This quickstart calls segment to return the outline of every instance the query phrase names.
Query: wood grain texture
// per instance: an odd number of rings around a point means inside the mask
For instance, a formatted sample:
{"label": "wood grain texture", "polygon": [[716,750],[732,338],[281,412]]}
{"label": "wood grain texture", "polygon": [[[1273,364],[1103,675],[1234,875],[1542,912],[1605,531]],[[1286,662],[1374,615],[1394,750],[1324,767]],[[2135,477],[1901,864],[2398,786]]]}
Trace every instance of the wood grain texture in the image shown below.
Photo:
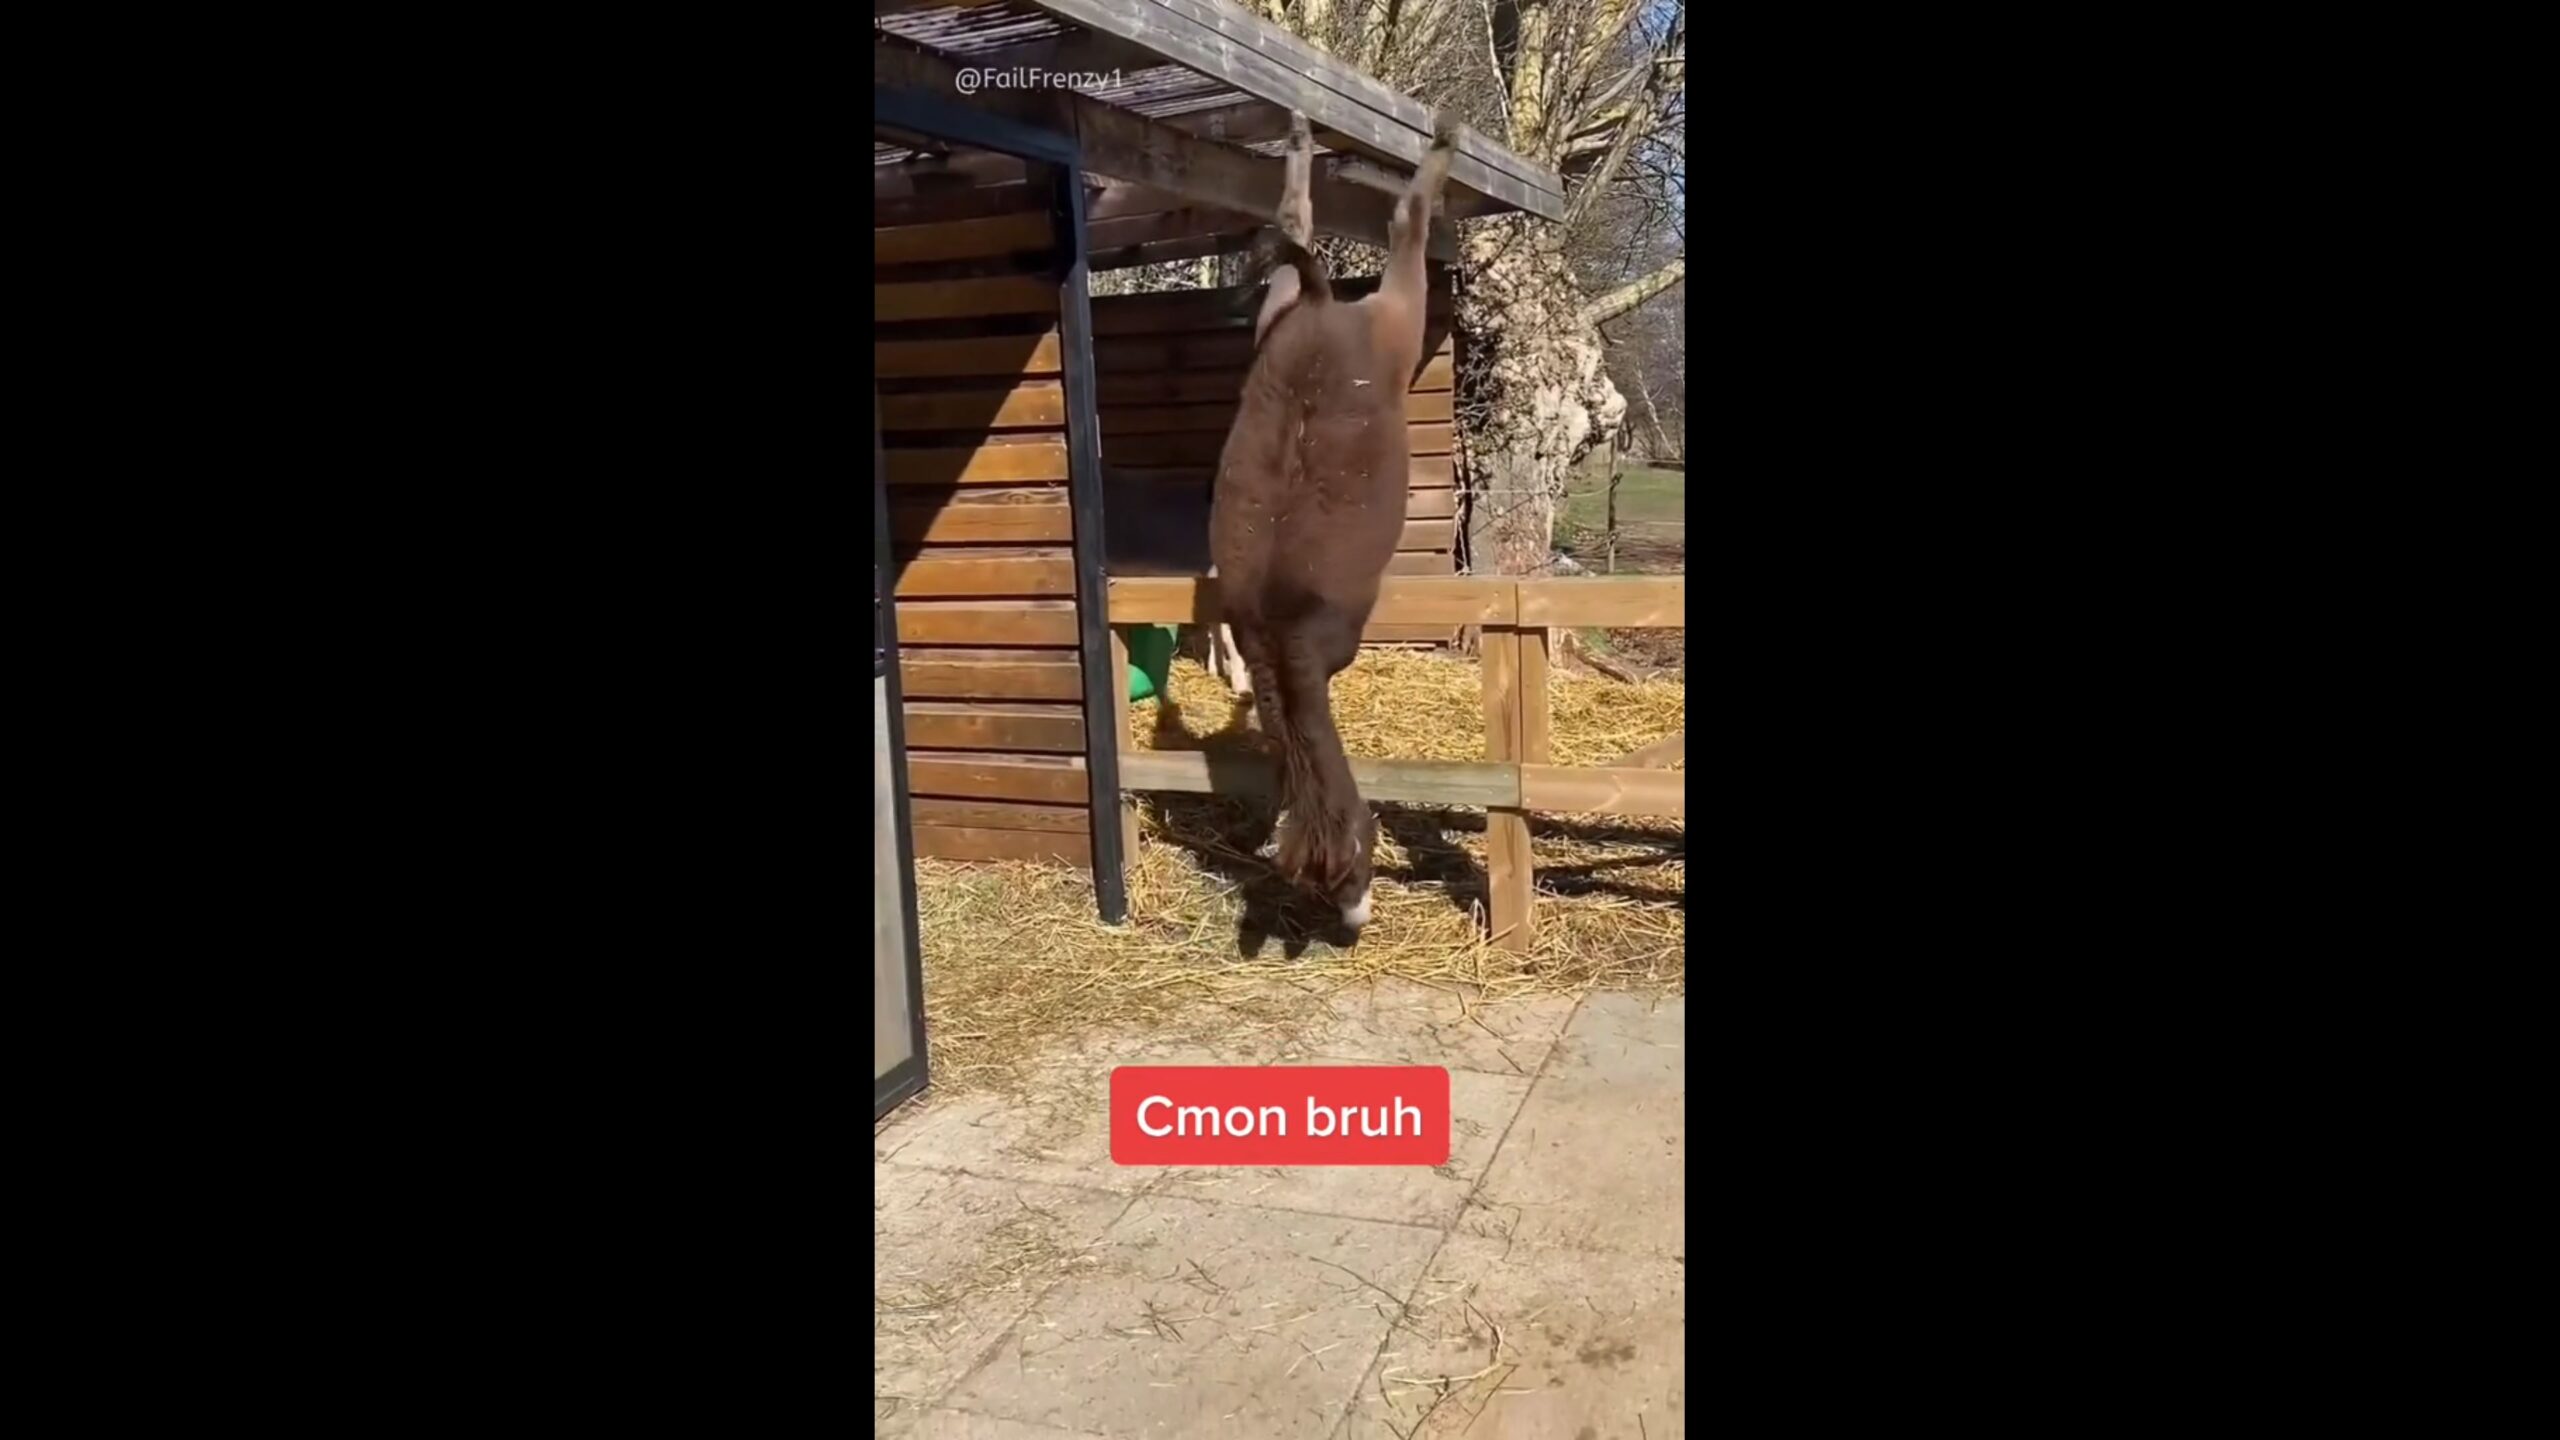
{"label": "wood grain texture", "polygon": [[919,543],[1064,543],[1072,540],[1072,512],[1068,494],[1062,486],[1010,488],[992,487],[895,495],[890,512],[893,541],[912,546]]}
{"label": "wood grain texture", "polygon": [[1454,626],[1398,623],[1373,623],[1363,628],[1361,640],[1362,645],[1412,645],[1445,646],[1455,642],[1459,632]]}
{"label": "wood grain texture", "polygon": [[1005,389],[883,395],[879,401],[880,425],[886,431],[1061,427],[1067,420],[1063,384],[1056,380],[1036,380]]}
{"label": "wood grain texture", "polygon": [[1454,520],[1409,520],[1404,526],[1397,545],[1399,551],[1429,551],[1454,549]]}
{"label": "wood grain texture", "polygon": [[[1499,948],[1525,952],[1533,943],[1534,878],[1527,818],[1515,807],[1489,809],[1487,817],[1488,901],[1491,942]],[[1490,759],[1517,764],[1523,753],[1521,684],[1523,677],[1520,631],[1506,626],[1487,626],[1482,633],[1480,653],[1484,715]]]}
{"label": "wood grain texture", "polygon": [[1068,479],[1068,452],[1064,438],[1039,437],[1033,444],[987,444],[972,448],[889,448],[886,453],[888,483],[894,486],[1003,485]]}
{"label": "wood grain texture", "polygon": [[[1115,627],[1108,631],[1112,686],[1115,747],[1125,745],[1130,732],[1132,673],[1129,650],[1123,632]],[[1122,793],[1108,798],[1117,808],[1123,873],[1138,855],[1139,825],[1134,796],[1126,790],[1124,778]],[[1105,797],[1097,796],[1093,803],[1104,803]]]}
{"label": "wood grain texture", "polygon": [[1591,626],[1685,628],[1685,576],[1620,576],[1616,577],[1527,579],[1519,582],[1519,624],[1572,627]]}
{"label": "wood grain texture", "polygon": [[1038,276],[1002,276],[989,278],[874,285],[875,323],[970,317],[1024,315],[1057,315],[1060,302],[1060,284],[1053,278]]}
{"label": "wood grain texture", "polygon": [[1606,814],[1685,818],[1685,771],[1651,768],[1603,767],[1568,767],[1525,763],[1521,768],[1522,807],[1555,814]]}
{"label": "wood grain texture", "polygon": [[913,797],[910,802],[914,825],[959,828],[1022,831],[1081,836],[1089,834],[1090,812],[1084,804],[1061,804]]}
{"label": "wood grain texture", "polygon": [[1073,600],[955,600],[902,602],[896,606],[900,645],[1009,646],[1075,646],[1078,642],[1077,608]]}
{"label": "wood grain texture", "polygon": [[1408,491],[1407,520],[1451,519],[1455,516],[1456,499],[1454,490],[1447,488],[1417,488]]}
{"label": "wood grain texture", "polygon": [[916,825],[914,832],[916,852],[920,857],[960,861],[1012,860],[1065,863],[1080,869],[1091,869],[1091,847],[1089,834]]}
{"label": "wood grain texture", "polygon": [[1061,371],[1061,341],[1055,329],[1036,335],[1011,335],[973,338],[874,341],[875,371],[880,379],[986,376],[991,377],[1058,375]]}
{"label": "wood grain texture", "polygon": [[903,696],[911,699],[1035,701],[1074,702],[1082,699],[1081,665],[1076,650],[1019,650],[915,647],[901,650],[901,684]]}
{"label": "wood grain texture", "polygon": [[1071,597],[1074,592],[1074,563],[1071,551],[1063,548],[972,548],[934,548],[897,561],[895,593],[899,599],[945,597]]}
{"label": "wood grain texture", "polygon": [[[1364,799],[1419,804],[1489,806],[1518,804],[1520,793],[1517,766],[1504,764],[1352,757],[1348,761]],[[1132,790],[1263,796],[1275,795],[1276,770],[1269,756],[1231,751],[1122,751],[1123,785]]]}
{"label": "wood grain texture", "polygon": [[[1509,623],[1516,583],[1508,577],[1390,577],[1382,582],[1372,624],[1423,624],[1435,626]],[[1115,624],[1143,623],[1204,625],[1217,622],[1216,581],[1203,577],[1132,577],[1115,577],[1109,581],[1110,621]]]}
{"label": "wood grain texture", "polygon": [[1032,210],[947,222],[874,228],[874,266],[930,263],[1021,254],[1045,255],[1055,246],[1051,218],[1045,210]]}
{"label": "wood grain texture", "polygon": [[1683,764],[1685,760],[1685,730],[1638,748],[1612,762],[1610,768],[1654,768]]}
{"label": "wood grain texture", "polygon": [[933,701],[907,703],[904,714],[909,747],[1059,753],[1081,753],[1084,747],[1084,725],[1080,707],[1026,703]]}
{"label": "wood grain texture", "polygon": [[1083,756],[953,752],[919,752],[909,756],[909,788],[914,795],[1044,802],[1057,804],[1086,803],[1091,789]]}
{"label": "wood grain texture", "polygon": [[1519,720],[1518,725],[1519,759],[1525,763],[1543,764],[1549,761],[1552,729],[1552,710],[1549,691],[1552,633],[1546,629],[1525,627],[1519,630]]}
{"label": "wood grain texture", "polygon": [[[1238,407],[1231,395],[1222,402],[1153,406],[1104,403],[1099,412],[1101,433],[1106,444],[1116,436],[1178,432],[1214,431],[1222,437],[1231,429]],[[1451,395],[1445,394],[1415,394],[1406,397],[1406,419],[1420,429],[1423,422],[1449,420]]]}

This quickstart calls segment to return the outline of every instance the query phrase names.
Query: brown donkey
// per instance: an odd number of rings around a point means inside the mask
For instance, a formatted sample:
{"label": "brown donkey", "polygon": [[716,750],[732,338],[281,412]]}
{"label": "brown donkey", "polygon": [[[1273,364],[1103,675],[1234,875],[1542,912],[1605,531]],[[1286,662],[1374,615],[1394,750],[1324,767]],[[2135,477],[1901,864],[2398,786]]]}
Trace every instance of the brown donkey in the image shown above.
{"label": "brown donkey", "polygon": [[[1354,930],[1369,922],[1375,820],[1358,791],[1330,713],[1330,679],[1352,663],[1404,523],[1410,468],[1404,399],[1422,354],[1427,296],[1424,256],[1431,221],[1449,167],[1454,130],[1446,120],[1392,214],[1388,266],[1376,293],[1357,301],[1339,301],[1303,241],[1285,235],[1269,248],[1294,274],[1276,275],[1257,327],[1259,345],[1215,479],[1210,531],[1222,616],[1249,677],[1262,727],[1282,751],[1278,871],[1302,888],[1331,901]],[[1293,115],[1285,217],[1305,201],[1306,120]]]}

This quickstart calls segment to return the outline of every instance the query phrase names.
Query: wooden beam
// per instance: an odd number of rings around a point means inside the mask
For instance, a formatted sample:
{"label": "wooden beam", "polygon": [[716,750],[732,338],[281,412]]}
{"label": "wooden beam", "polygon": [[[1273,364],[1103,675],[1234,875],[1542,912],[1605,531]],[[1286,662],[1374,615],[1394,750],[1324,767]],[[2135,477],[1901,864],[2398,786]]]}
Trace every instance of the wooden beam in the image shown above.
{"label": "wooden beam", "polygon": [[[1136,182],[1176,194],[1191,202],[1241,212],[1261,223],[1276,223],[1284,181],[1283,161],[1200,139],[1128,111],[1064,90],[1024,94],[980,92],[966,102],[1027,123],[1055,127],[1061,111],[1079,139],[1084,170]],[[1386,247],[1393,200],[1376,192],[1335,182],[1318,182],[1311,190],[1318,231]],[[875,86],[957,96],[956,67],[940,58],[883,38],[875,39]],[[1444,261],[1456,260],[1454,230],[1436,222],[1427,254]]]}
{"label": "wooden beam", "polygon": [[[1383,581],[1371,624],[1447,625],[1508,623],[1513,612],[1515,581],[1509,577],[1389,577]],[[1203,577],[1113,577],[1108,584],[1111,623],[1156,623],[1213,624],[1218,620],[1214,580]]]}
{"label": "wooden beam", "polygon": [[[1483,806],[1517,805],[1519,797],[1518,766],[1497,764],[1351,757],[1349,763],[1364,799],[1409,804]],[[1128,790],[1252,796],[1275,795],[1276,774],[1269,756],[1233,751],[1122,751],[1120,758],[1122,782]]]}
{"label": "wooden beam", "polygon": [[[1399,197],[1411,186],[1412,176],[1357,155],[1340,154],[1322,157],[1315,172],[1347,185],[1358,185]],[[1455,220],[1508,211],[1516,208],[1472,190],[1454,186],[1444,192],[1441,209],[1448,218]]]}
{"label": "wooden beam", "polygon": [[1611,768],[1659,768],[1683,763],[1685,759],[1685,730],[1639,748],[1611,762]]}
{"label": "wooden beam", "polygon": [[[1239,11],[1193,0],[1031,0],[1037,6],[1095,32],[1117,36],[1275,105],[1296,109],[1361,153],[1410,168],[1418,164],[1431,143],[1433,118],[1429,109],[1271,25]],[[1552,221],[1564,218],[1563,181],[1462,125],[1449,183]]]}
{"label": "wooden beam", "polygon": [[[981,70],[1000,67],[1055,72],[1101,73],[1121,70],[1132,74],[1165,67],[1171,62],[1147,48],[1112,35],[1088,30],[970,54],[968,62]],[[930,41],[902,35],[915,43],[931,45]]]}
{"label": "wooden beam", "polygon": [[1685,576],[1628,576],[1605,578],[1520,580],[1519,585],[1519,624],[1556,627],[1607,626],[1630,628],[1685,628]]}
{"label": "wooden beam", "polygon": [[[1490,938],[1496,947],[1516,951],[1529,950],[1534,938],[1534,871],[1527,820],[1516,799],[1509,806],[1489,808],[1487,819],[1487,886]],[[1488,757],[1496,763],[1508,762],[1516,773],[1523,757],[1521,633],[1510,626],[1488,626],[1483,630],[1480,651],[1482,694]]]}
{"label": "wooden beam", "polygon": [[1546,765],[1550,760],[1552,713],[1549,690],[1551,632],[1544,627],[1521,627],[1520,680],[1519,759],[1525,764]]}
{"label": "wooden beam", "polygon": [[[1113,694],[1114,748],[1126,747],[1131,730],[1131,664],[1125,633],[1116,627],[1108,630]],[[1137,810],[1132,795],[1125,788],[1119,796],[1093,796],[1091,804],[1113,803],[1118,809],[1123,870],[1137,862],[1139,831]]]}
{"label": "wooden beam", "polygon": [[1088,251],[1099,253],[1153,243],[1215,236],[1242,236],[1248,244],[1262,224],[1251,216],[1218,207],[1187,206],[1176,209],[1088,222]]}
{"label": "wooden beam", "polygon": [[1521,765],[1521,808],[1555,814],[1608,814],[1683,818],[1685,814],[1685,772],[1649,768],[1583,767],[1525,764]]}
{"label": "wooden beam", "polygon": [[1199,259],[1209,256],[1243,252],[1253,248],[1253,232],[1232,232],[1223,234],[1200,235],[1090,251],[1087,260],[1088,270],[1098,272],[1124,269],[1137,266]]}
{"label": "wooden beam", "polygon": [[1099,221],[1183,209],[1188,203],[1182,195],[1128,180],[1107,180],[1098,187],[1089,187],[1086,212],[1088,225]]}

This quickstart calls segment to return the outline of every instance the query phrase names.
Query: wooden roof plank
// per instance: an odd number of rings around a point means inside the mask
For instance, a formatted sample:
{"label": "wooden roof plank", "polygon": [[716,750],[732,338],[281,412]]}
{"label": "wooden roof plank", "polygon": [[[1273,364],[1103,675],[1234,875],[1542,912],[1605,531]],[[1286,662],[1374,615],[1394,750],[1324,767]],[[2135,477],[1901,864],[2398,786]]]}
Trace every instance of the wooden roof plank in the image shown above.
{"label": "wooden roof plank", "polygon": [[[1283,161],[1198,138],[1133,112],[1069,91],[980,92],[974,104],[1041,123],[1057,124],[1061,108],[1077,134],[1087,172],[1141,183],[1191,202],[1246,214],[1264,223],[1276,221],[1283,184]],[[1317,176],[1313,185],[1317,230],[1387,247],[1394,198],[1369,188]],[[875,86],[956,94],[956,66],[938,56],[885,37],[874,40]],[[1427,254],[1442,262],[1456,259],[1455,235],[1445,216],[1435,218]]]}
{"label": "wooden roof plank", "polygon": [[[1192,0],[1028,0],[1037,7],[1091,30],[1136,43],[1164,57],[1273,103],[1305,112],[1313,125],[1339,134],[1354,147],[1408,167],[1417,165],[1430,144],[1432,117],[1427,108],[1259,19]],[[1451,183],[1549,220],[1563,218],[1562,180],[1536,167],[1468,127],[1461,126]]]}

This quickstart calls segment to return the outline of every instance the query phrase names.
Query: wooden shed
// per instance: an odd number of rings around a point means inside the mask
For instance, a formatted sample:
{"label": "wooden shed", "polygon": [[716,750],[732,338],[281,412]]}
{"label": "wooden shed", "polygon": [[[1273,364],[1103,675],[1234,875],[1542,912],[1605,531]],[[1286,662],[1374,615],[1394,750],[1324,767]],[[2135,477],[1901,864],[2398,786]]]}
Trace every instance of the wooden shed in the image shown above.
{"label": "wooden shed", "polygon": [[[875,0],[875,457],[891,537],[896,664],[888,669],[915,855],[1062,860],[1092,869],[1105,918],[1124,913],[1116,695],[1106,592],[1109,575],[1196,576],[1205,569],[1210,481],[1250,356],[1258,288],[1093,298],[1087,280],[1096,269],[1241,252],[1277,213],[1288,112],[1307,113],[1317,141],[1315,227],[1383,246],[1393,200],[1431,140],[1429,110],[1243,11],[1199,0],[1032,0],[976,5]],[[1451,435],[1456,352],[1446,271],[1435,269],[1432,336],[1406,405],[1416,469],[1398,575],[1451,574],[1456,510]],[[1562,182],[1469,130],[1453,164],[1444,217],[1517,210],[1559,219]],[[1376,641],[1448,638],[1450,626],[1372,626]],[[1432,257],[1455,258],[1446,218],[1433,232]]]}

